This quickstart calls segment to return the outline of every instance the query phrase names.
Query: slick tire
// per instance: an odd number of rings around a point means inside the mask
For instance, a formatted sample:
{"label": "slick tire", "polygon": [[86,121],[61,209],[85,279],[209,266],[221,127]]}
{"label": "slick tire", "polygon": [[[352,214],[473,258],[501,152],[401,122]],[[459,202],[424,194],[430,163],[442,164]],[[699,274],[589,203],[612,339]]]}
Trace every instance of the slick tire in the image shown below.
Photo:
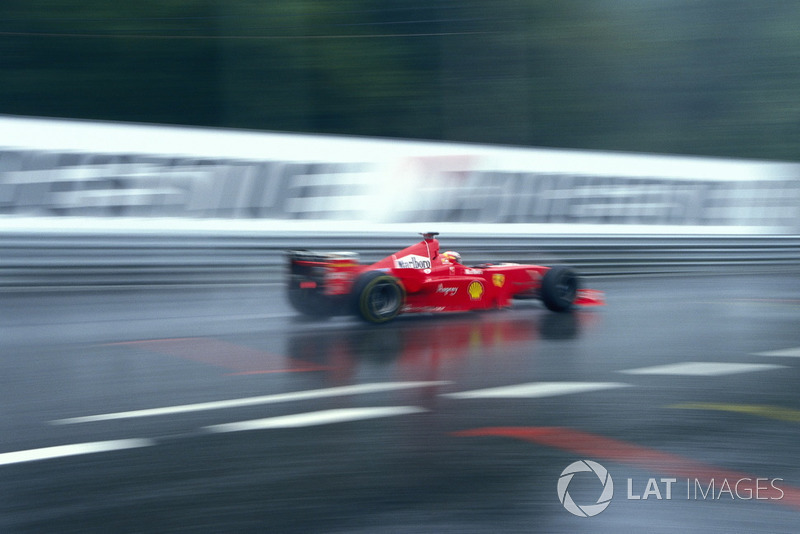
{"label": "slick tire", "polygon": [[384,323],[396,317],[400,312],[405,300],[405,292],[401,284],[396,278],[381,271],[370,271],[359,277],[354,284],[352,293],[353,301],[353,310],[356,316],[370,323]]}
{"label": "slick tire", "polygon": [[566,266],[554,266],[547,271],[542,279],[541,292],[541,298],[545,306],[550,310],[556,312],[565,312],[571,310],[579,288],[579,278],[576,272],[572,269]]}

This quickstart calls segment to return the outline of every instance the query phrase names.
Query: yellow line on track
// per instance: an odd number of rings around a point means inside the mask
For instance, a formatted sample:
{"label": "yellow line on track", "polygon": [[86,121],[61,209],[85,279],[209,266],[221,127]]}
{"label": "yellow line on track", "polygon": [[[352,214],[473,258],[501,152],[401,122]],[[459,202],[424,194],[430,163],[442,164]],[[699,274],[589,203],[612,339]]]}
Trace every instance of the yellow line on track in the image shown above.
{"label": "yellow line on track", "polygon": [[800,422],[800,410],[770,405],[758,405],[715,403],[681,403],[668,406],[669,408],[695,410],[701,410],[720,411],[747,414],[772,419],[789,422]]}

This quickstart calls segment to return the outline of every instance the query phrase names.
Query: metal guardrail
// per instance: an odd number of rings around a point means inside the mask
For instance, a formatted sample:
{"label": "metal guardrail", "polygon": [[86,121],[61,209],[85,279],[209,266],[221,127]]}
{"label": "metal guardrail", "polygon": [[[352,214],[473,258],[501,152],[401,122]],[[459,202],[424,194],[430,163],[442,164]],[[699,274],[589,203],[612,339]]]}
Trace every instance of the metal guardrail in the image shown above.
{"label": "metal guardrail", "polygon": [[[364,262],[374,261],[412,243],[417,236],[381,233],[321,235],[308,232],[294,232],[289,235],[242,233],[183,234],[179,232],[128,234],[55,233],[5,232],[0,235],[0,287],[4,288],[166,285],[241,284],[275,283],[282,280],[286,249],[343,250],[358,252]],[[504,261],[549,264],[563,263],[572,265],[586,276],[714,272],[723,273],[782,269],[800,273],[800,236],[691,236],[633,235],[629,236],[565,235],[444,235],[440,240],[443,249],[459,250],[467,264]]]}

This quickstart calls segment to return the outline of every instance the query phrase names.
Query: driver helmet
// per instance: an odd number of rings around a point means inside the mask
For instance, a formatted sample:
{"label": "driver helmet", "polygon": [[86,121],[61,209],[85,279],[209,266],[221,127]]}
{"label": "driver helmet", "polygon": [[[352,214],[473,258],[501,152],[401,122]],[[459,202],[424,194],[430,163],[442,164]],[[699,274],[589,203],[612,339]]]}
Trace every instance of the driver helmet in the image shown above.
{"label": "driver helmet", "polygon": [[458,252],[452,251],[447,251],[442,254],[442,259],[450,263],[461,263],[461,256]]}

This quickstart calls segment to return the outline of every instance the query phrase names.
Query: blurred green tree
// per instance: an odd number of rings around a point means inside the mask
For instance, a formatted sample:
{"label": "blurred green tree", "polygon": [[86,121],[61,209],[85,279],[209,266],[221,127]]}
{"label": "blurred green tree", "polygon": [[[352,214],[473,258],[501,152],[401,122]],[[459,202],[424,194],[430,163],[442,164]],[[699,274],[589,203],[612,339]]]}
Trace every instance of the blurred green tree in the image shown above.
{"label": "blurred green tree", "polygon": [[796,69],[800,46],[800,3],[776,0],[768,6],[737,0],[635,2],[631,0],[493,0],[285,0],[143,0],[127,3],[85,0],[3,0],[0,9],[0,113],[98,119],[544,146],[798,160],[795,142],[800,125],[800,69]]}

